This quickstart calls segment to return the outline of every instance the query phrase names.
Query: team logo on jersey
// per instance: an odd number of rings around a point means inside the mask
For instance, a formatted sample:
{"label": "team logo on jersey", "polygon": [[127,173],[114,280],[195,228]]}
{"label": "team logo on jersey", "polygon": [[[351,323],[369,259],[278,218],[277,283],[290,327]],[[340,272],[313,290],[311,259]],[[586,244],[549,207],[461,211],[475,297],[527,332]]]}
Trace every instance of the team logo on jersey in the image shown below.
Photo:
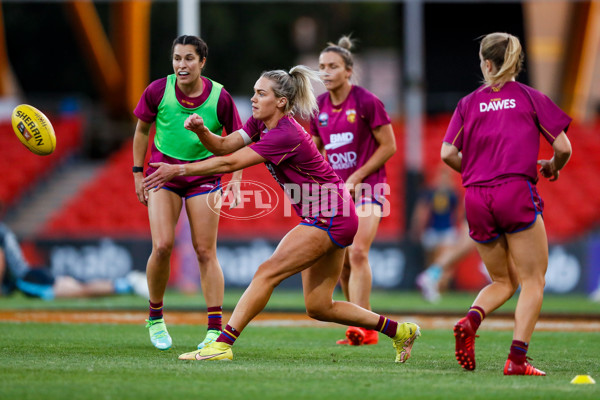
{"label": "team logo on jersey", "polygon": [[329,118],[327,113],[321,113],[318,117],[318,122],[320,127],[326,127],[328,124],[328,120]]}
{"label": "team logo on jersey", "polygon": [[479,108],[480,106],[480,112],[484,112],[495,111],[506,109],[511,109],[516,107],[516,99],[503,99],[505,100],[499,99],[493,99],[488,103],[480,103]]}
{"label": "team logo on jersey", "polygon": [[355,109],[351,109],[346,111],[347,121],[350,123],[354,123],[356,120],[356,111]]}
{"label": "team logo on jersey", "polygon": [[343,132],[341,133],[334,133],[329,136],[329,143],[325,145],[325,150],[329,150],[336,149],[340,147],[344,146],[353,142],[354,136],[352,132]]}

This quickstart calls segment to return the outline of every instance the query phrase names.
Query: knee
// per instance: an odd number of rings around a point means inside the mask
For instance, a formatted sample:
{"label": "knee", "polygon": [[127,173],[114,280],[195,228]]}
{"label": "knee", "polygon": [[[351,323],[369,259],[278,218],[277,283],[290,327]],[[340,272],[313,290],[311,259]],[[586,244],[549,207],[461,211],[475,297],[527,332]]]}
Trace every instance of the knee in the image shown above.
{"label": "knee", "polygon": [[545,278],[544,274],[539,273],[541,274],[536,274],[527,276],[522,278],[521,287],[526,289],[528,288],[532,288],[542,290],[545,286]]}
{"label": "knee", "polygon": [[356,268],[369,268],[369,263],[368,256],[369,248],[361,246],[357,246],[353,244],[349,250],[349,257],[351,268],[355,269]]}
{"label": "knee", "polygon": [[159,242],[155,244],[153,248],[153,252],[155,256],[161,259],[169,259],[171,255],[173,248],[173,243],[171,242]]}
{"label": "knee", "polygon": [[511,277],[507,276],[505,277],[492,277],[492,281],[494,285],[499,285],[506,291],[507,295],[512,296],[517,290],[519,286],[519,283],[517,279],[511,279]]}
{"label": "knee", "polygon": [[328,308],[318,304],[307,304],[306,307],[306,312],[309,317],[316,320],[323,321],[328,321],[328,314],[327,312]]}
{"label": "knee", "polygon": [[206,264],[210,262],[212,260],[216,259],[216,249],[212,246],[195,245],[195,250],[198,261],[201,266]]}
{"label": "knee", "polygon": [[519,287],[519,282],[515,279],[516,280],[511,280],[507,285],[508,289],[510,292],[511,296],[515,294]]}

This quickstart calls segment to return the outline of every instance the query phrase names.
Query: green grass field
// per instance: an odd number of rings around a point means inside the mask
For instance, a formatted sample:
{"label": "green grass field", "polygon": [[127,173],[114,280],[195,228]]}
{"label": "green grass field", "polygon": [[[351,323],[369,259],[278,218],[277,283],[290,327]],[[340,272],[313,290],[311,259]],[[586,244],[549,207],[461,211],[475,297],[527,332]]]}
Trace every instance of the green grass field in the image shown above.
{"label": "green grass field", "polygon": [[148,398],[171,399],[286,399],[399,399],[446,399],[451,398],[484,399],[533,399],[597,399],[600,395],[599,385],[575,385],[568,383],[576,374],[590,374],[598,379],[600,346],[597,333],[536,333],[534,345],[531,352],[537,366],[547,371],[548,377],[504,377],[501,372],[511,338],[511,332],[485,332],[477,343],[478,368],[475,372],[463,371],[453,358],[453,343],[451,331],[427,330],[413,348],[413,357],[405,364],[394,364],[394,352],[389,341],[382,337],[378,346],[342,347],[333,344],[341,329],[324,328],[248,327],[234,348],[234,362],[194,362],[176,360],[179,353],[193,349],[200,336],[198,327],[182,325],[169,327],[175,343],[170,351],[161,352],[150,346],[145,329],[141,326],[126,325],[5,323],[0,355],[1,399],[135,399]]}
{"label": "green grass field", "polygon": [[[405,364],[394,364],[394,351],[388,339],[382,336],[379,345],[358,347],[335,346],[343,328],[249,326],[235,345],[233,362],[193,362],[177,360],[177,354],[194,349],[203,334],[204,326],[170,325],[169,330],[174,340],[174,347],[162,353],[151,346],[144,325],[3,323],[3,334],[0,343],[0,399],[268,399],[529,399],[600,399],[600,385],[575,385],[568,383],[577,374],[589,374],[600,382],[600,341],[598,332],[535,332],[530,352],[534,365],[546,371],[548,377],[506,377],[501,374],[512,336],[510,331],[483,330],[477,342],[477,371],[463,371],[453,358],[454,344],[451,330],[425,330],[413,349],[413,357]],[[131,295],[104,299],[46,302],[14,296],[0,300],[0,309],[145,309],[147,303]],[[443,305],[432,306],[423,302],[416,293],[378,292],[374,294],[374,308],[393,310],[464,312],[474,298],[474,294],[453,294],[445,297]],[[597,314],[598,304],[577,296],[547,296],[545,312],[569,315]],[[295,292],[277,291],[268,309],[302,309],[301,296]],[[200,302],[201,297],[169,293],[165,301],[174,308],[187,309]],[[225,307],[232,307],[241,292],[228,291]],[[503,310],[509,313],[514,307],[513,299]]]}
{"label": "green grass field", "polygon": [[[445,313],[465,313],[476,297],[476,293],[456,292],[445,294],[439,304],[431,304],[424,301],[418,292],[412,291],[393,291],[377,290],[372,293],[371,300],[372,309],[378,312],[388,314],[426,313],[430,314]],[[19,294],[4,298],[0,298],[0,309],[18,310],[22,309],[35,310],[61,309],[92,310],[146,310],[148,306],[147,301],[135,296],[118,296],[94,299],[59,299],[49,302],[38,299],[31,299]],[[542,315],[575,316],[594,316],[600,319],[600,304],[589,301],[583,294],[567,295],[545,294]],[[277,288],[273,294],[265,310],[280,311],[304,311],[303,297],[301,291]],[[171,291],[166,294],[165,301],[165,309],[192,310],[205,310],[205,303],[201,294],[186,295],[175,291]],[[243,292],[241,289],[227,289],[225,292],[224,309],[232,310]],[[516,303],[516,296],[495,312],[498,313],[513,313]],[[334,298],[343,299],[341,292],[337,291]]]}

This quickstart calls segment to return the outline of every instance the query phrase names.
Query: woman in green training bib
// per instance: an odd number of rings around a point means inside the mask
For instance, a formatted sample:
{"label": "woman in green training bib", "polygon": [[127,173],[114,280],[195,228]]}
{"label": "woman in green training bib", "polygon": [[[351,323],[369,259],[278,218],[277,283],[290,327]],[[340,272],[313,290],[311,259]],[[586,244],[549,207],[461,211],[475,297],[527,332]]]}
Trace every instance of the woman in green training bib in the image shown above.
{"label": "woman in green training bib", "polygon": [[[206,62],[208,47],[202,39],[194,36],[182,35],[174,40],[171,53],[174,73],[151,83],[145,90],[134,112],[138,120],[133,141],[133,170],[136,193],[140,202],[148,207],[153,248],[147,264],[147,272],[150,301],[148,327],[152,344],[160,350],[170,349],[172,342],[163,317],[163,299],[170,272],[170,258],[174,243],[175,229],[184,201],[190,225],[192,240],[199,262],[202,291],[207,305],[208,329],[206,337],[197,347],[201,348],[216,339],[220,333],[224,287],[224,277],[216,256],[216,244],[219,215],[210,205],[217,204],[221,195],[221,174],[203,177],[182,177],[175,179],[158,191],[146,191],[143,186],[144,161],[148,147],[150,127],[155,123],[156,133],[151,148],[151,162],[165,162],[173,164],[186,164],[213,157],[212,153],[204,147],[196,134],[184,128],[184,121],[193,113],[200,115],[211,132],[221,135],[223,127],[228,135],[242,127],[238,112],[231,96],[220,84],[201,75]],[[234,199],[238,197],[241,172],[237,172],[232,175]],[[149,166],[145,172],[150,175],[155,169]]]}

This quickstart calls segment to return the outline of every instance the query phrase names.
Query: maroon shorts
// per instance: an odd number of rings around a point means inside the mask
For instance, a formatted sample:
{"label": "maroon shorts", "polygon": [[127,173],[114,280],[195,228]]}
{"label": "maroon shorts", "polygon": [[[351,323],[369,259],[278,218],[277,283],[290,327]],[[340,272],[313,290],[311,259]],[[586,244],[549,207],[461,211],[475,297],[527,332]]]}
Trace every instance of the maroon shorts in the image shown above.
{"label": "maroon shorts", "polygon": [[343,248],[352,244],[355,235],[358,229],[358,217],[353,208],[349,215],[338,215],[331,217],[325,217],[321,216],[315,217],[306,217],[301,220],[300,225],[314,226],[315,227],[326,231],[334,244]]}
{"label": "maroon shorts", "polygon": [[471,238],[478,242],[483,243],[493,241],[501,235],[507,233],[515,233],[530,227],[536,220],[538,214],[542,214],[544,206],[543,200],[539,195],[535,185],[524,179],[506,181],[495,186],[470,186],[466,188],[465,197],[465,210]]}
{"label": "maroon shorts", "polygon": [[[171,191],[186,199],[195,196],[210,193],[221,189],[221,180],[222,174],[207,176],[177,176],[163,186],[164,189]],[[157,150],[153,143],[150,162],[162,162],[172,164],[184,164],[203,160],[189,161],[180,160],[166,155]],[[146,176],[151,174],[157,169],[149,166],[146,171]],[[204,159],[215,157],[211,156]]]}
{"label": "maroon shorts", "polygon": [[365,204],[376,204],[383,208],[386,201],[385,195],[390,194],[389,185],[385,182],[381,183],[373,184],[366,183],[361,186],[361,191],[357,193],[357,197],[355,201],[356,207],[361,206]]}

